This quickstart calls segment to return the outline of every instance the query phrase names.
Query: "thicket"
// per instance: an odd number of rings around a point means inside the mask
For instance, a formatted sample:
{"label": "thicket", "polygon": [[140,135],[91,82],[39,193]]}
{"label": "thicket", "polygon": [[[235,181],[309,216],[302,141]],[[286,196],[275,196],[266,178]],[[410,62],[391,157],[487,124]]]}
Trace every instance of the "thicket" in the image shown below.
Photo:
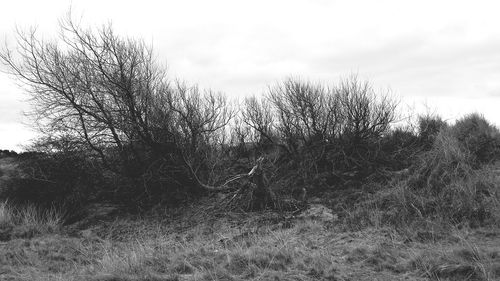
{"label": "thicket", "polygon": [[[435,221],[455,225],[466,225],[474,227],[491,224],[497,224],[500,220],[500,194],[498,190],[499,171],[495,164],[500,158],[500,131],[479,114],[475,113],[464,116],[453,125],[444,124],[438,116],[431,120],[428,116],[420,119],[420,127],[419,138],[426,140],[432,139],[432,146],[427,150],[423,150],[411,165],[407,174],[403,177],[393,179],[389,187],[375,194],[368,200],[356,206],[356,211],[352,213],[351,219],[359,225],[372,224],[389,224],[399,226],[406,226],[416,223]],[[427,124],[439,124],[439,130],[432,130],[431,139],[427,131],[421,128],[428,128]],[[371,212],[380,216],[367,215]]]}
{"label": "thicket", "polygon": [[34,204],[45,208],[60,207],[69,211],[76,210],[87,203],[94,199],[99,198],[103,199],[110,196],[105,196],[105,192],[110,192],[109,182],[106,181],[106,175],[99,163],[95,163],[90,159],[79,153],[56,152],[52,153],[32,153],[20,156],[17,164],[18,176],[11,179],[2,186],[2,197],[8,198],[11,202],[22,205],[27,204]]}
{"label": "thicket", "polygon": [[404,168],[405,162],[397,154],[407,149],[405,133],[402,129],[397,132],[391,130],[391,126],[397,119],[397,101],[385,93],[376,93],[368,82],[360,81],[353,76],[327,87],[319,83],[313,83],[290,78],[272,87],[260,98],[252,97],[245,100],[239,130],[250,133],[239,134],[240,147],[245,143],[254,143],[253,149],[259,153],[268,154],[268,158],[272,159],[273,173],[277,185],[283,187],[305,188],[313,192],[333,188],[341,188],[345,182],[351,179],[363,180],[371,176],[383,176],[385,171]]}
{"label": "thicket", "polygon": [[[396,100],[388,93],[378,93],[370,84],[352,76],[331,85],[290,78],[269,87],[263,95],[248,98],[238,106],[223,94],[171,79],[162,65],[157,62],[152,49],[139,40],[124,39],[116,35],[109,25],[97,30],[85,29],[77,25],[69,17],[61,23],[62,30],[59,41],[44,41],[33,31],[19,32],[17,50],[4,49],[0,57],[10,73],[24,83],[31,97],[33,122],[44,137],[33,147],[32,152],[19,156],[22,177],[15,179],[3,193],[14,200],[49,205],[75,206],[93,201],[115,201],[131,206],[151,205],[162,202],[177,203],[187,198],[213,192],[236,192],[233,197],[275,201],[275,195],[294,194],[296,190],[306,190],[309,194],[359,187],[367,184],[386,183],[406,169],[411,171],[395,184],[405,191],[391,194],[403,205],[408,214],[415,212],[424,216],[439,208],[446,208],[454,218],[464,216],[452,212],[461,208],[477,208],[473,205],[455,208],[457,192],[450,190],[457,181],[464,181],[478,190],[489,190],[488,183],[481,182],[484,177],[476,176],[481,183],[472,182],[478,167],[499,158],[499,131],[479,115],[467,116],[452,126],[435,116],[422,116],[416,125],[394,126],[400,120]],[[281,205],[264,203],[236,204],[263,208]],[[424,194],[438,194],[431,203],[416,198],[432,198]],[[247,194],[241,194],[246,190],[254,190]]]}
{"label": "thicket", "polygon": [[108,184],[103,183],[111,173],[121,184],[115,193],[121,199],[134,198],[135,202],[144,203],[161,200],[175,201],[185,195],[198,195],[231,187],[227,179],[237,173],[247,173],[254,164],[241,158],[252,154],[254,159],[264,155],[265,186],[284,178],[289,182],[296,181],[304,184],[320,174],[327,174],[320,181],[343,177],[345,172],[367,175],[373,172],[380,158],[376,148],[381,138],[389,132],[390,124],[395,118],[395,103],[386,96],[377,96],[368,83],[362,83],[353,77],[329,88],[316,84],[290,79],[271,88],[263,100],[252,98],[246,100],[239,113],[223,94],[170,80],[164,68],[157,62],[152,50],[141,41],[119,38],[108,25],[96,31],[79,27],[69,17],[61,23],[62,31],[58,42],[40,40],[35,31],[19,32],[17,50],[5,49],[0,56],[10,73],[24,83],[31,97],[34,124],[47,138],[38,144],[47,147],[43,152],[23,161],[22,168],[30,181],[22,184],[17,194],[22,198],[49,201],[52,196],[60,197],[73,192],[75,197],[91,200],[101,194],[96,188],[107,190]]}

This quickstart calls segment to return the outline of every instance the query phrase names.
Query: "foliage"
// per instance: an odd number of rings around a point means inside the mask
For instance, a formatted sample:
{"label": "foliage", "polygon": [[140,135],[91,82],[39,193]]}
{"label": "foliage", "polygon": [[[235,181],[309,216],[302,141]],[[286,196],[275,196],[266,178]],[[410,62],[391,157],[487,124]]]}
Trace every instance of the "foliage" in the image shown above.
{"label": "foliage", "polygon": [[388,171],[400,171],[411,166],[423,149],[418,136],[414,131],[411,125],[403,127],[403,126],[394,128],[388,133],[384,135],[380,142],[380,155],[382,166],[385,166]]}
{"label": "foliage", "polygon": [[456,122],[452,130],[453,134],[465,149],[469,151],[477,164],[489,163],[500,158],[500,131],[494,126],[487,121],[484,117],[477,113],[473,113],[465,116]]}
{"label": "foliage", "polygon": [[245,131],[249,131],[247,141],[254,143],[257,154],[266,155],[273,159],[271,171],[278,186],[311,187],[318,189],[339,184],[347,177],[356,177],[361,180],[374,174],[386,167],[393,168],[387,162],[390,151],[382,151],[381,147],[384,137],[390,133],[390,127],[396,118],[396,101],[387,94],[378,95],[368,82],[362,82],[353,76],[331,87],[326,87],[319,83],[305,82],[298,79],[290,78],[270,88],[263,98],[252,97],[246,100],[242,112],[242,123],[246,125]]}
{"label": "foliage", "polygon": [[418,134],[420,142],[424,150],[430,150],[432,147],[435,139],[437,135],[442,129],[447,127],[448,125],[440,116],[436,115],[426,114],[428,115],[422,115],[418,116]]}
{"label": "foliage", "polygon": [[[358,188],[370,183],[387,183],[392,176],[406,170],[402,185],[422,196],[437,196],[442,208],[451,208],[448,195],[454,187],[464,185],[464,190],[475,189],[478,167],[497,160],[500,153],[500,132],[478,114],[468,115],[451,127],[438,116],[430,115],[419,116],[417,124],[393,128],[398,118],[397,101],[388,94],[375,91],[371,84],[352,76],[331,86],[290,78],[271,86],[262,97],[247,97],[239,111],[223,94],[171,79],[162,65],[157,62],[153,50],[142,41],[122,38],[114,33],[110,25],[97,30],[85,29],[77,25],[69,16],[61,22],[62,31],[58,43],[41,39],[34,30],[19,32],[17,50],[5,49],[0,55],[9,72],[22,82],[31,96],[35,125],[43,135],[32,152],[19,155],[22,177],[15,179],[3,194],[21,202],[75,206],[94,200],[110,200],[142,205],[153,205],[160,202],[180,202],[186,197],[224,190],[229,179],[236,174],[247,173],[256,158],[263,156],[266,160],[262,168],[265,189],[271,193],[269,187],[283,194],[289,194],[337,189]],[[239,183],[241,189],[247,183]]]}
{"label": "foliage", "polygon": [[215,148],[225,140],[223,130],[235,113],[224,95],[211,91],[204,91],[181,82],[172,83],[166,74],[166,70],[156,61],[152,49],[139,40],[124,39],[115,34],[110,24],[96,31],[79,27],[69,16],[61,22],[61,32],[58,42],[44,41],[32,30],[18,33],[18,47],[15,51],[7,49],[0,54],[0,58],[12,75],[25,84],[33,106],[32,116],[36,126],[42,134],[57,143],[50,153],[65,150],[66,144],[76,153],[83,153],[89,162],[99,160],[105,169],[121,175],[134,183],[128,186],[128,194],[147,194],[146,200],[157,198],[163,193],[176,194],[187,188],[192,193],[200,192],[206,186],[201,181],[212,182],[216,171],[218,152]]}
{"label": "foliage", "polygon": [[371,196],[369,200],[357,205],[358,211],[367,210],[374,213],[380,213],[379,223],[401,226],[407,226],[419,221],[436,221],[449,224],[463,224],[473,227],[497,224],[500,220],[500,199],[498,189],[498,175],[495,165],[478,165],[474,146],[471,151],[456,135],[456,130],[462,128],[462,122],[457,122],[456,126],[442,129],[436,136],[431,150],[421,153],[410,168],[409,173],[403,177],[394,178],[389,189],[383,189]]}
{"label": "foliage", "polygon": [[[60,42],[43,41],[33,30],[19,33],[17,51],[6,49],[0,57],[11,73],[24,83],[32,99],[34,124],[45,137],[42,141],[46,154],[42,159],[55,158],[64,162],[60,155],[80,154],[85,156],[83,161],[99,161],[99,168],[121,176],[126,183],[117,188],[123,197],[128,196],[146,204],[184,194],[198,194],[215,190],[231,176],[229,166],[240,158],[241,153],[248,153],[248,144],[254,143],[255,157],[262,155],[272,158],[274,168],[269,172],[275,180],[292,172],[300,182],[310,184],[319,174],[327,176],[317,182],[343,177],[345,173],[363,178],[375,173],[385,156],[381,157],[380,142],[383,136],[389,133],[391,124],[395,119],[396,102],[387,95],[377,95],[369,83],[360,81],[354,76],[330,88],[317,84],[290,79],[271,87],[263,100],[254,97],[247,99],[238,119],[233,119],[237,111],[222,94],[170,80],[164,68],[155,59],[152,49],[139,40],[123,39],[116,35],[110,25],[96,31],[78,26],[69,15],[61,24]],[[240,154],[226,153],[227,146],[237,145]],[[69,176],[65,186],[73,185],[76,174],[68,171]],[[236,132],[237,143],[227,137],[229,131]],[[52,162],[48,167],[57,167]]]}
{"label": "foliage", "polygon": [[26,153],[19,160],[18,167],[20,176],[12,178],[8,181],[7,186],[2,192],[1,197],[7,198],[16,203],[31,203],[45,207],[65,207],[69,210],[75,210],[90,201],[98,198],[102,199],[102,194],[109,190],[100,165],[87,156],[75,153],[67,152],[59,152],[55,153]]}

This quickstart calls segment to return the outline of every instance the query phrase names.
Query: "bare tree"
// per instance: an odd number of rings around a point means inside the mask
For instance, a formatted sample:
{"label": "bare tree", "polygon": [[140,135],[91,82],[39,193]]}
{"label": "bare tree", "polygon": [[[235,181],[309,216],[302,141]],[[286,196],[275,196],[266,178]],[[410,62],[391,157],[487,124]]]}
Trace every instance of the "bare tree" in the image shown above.
{"label": "bare tree", "polygon": [[247,159],[250,155],[250,151],[248,145],[248,144],[255,140],[255,130],[249,126],[242,120],[243,118],[240,113],[233,119],[234,123],[230,127],[230,132],[231,136],[230,141],[231,150],[236,157],[237,158],[242,158],[246,157]]}
{"label": "bare tree", "polygon": [[380,149],[377,145],[381,138],[390,131],[390,127],[396,118],[396,109],[397,103],[387,94],[377,94],[368,82],[361,82],[356,76],[352,76],[331,87],[326,87],[318,83],[313,83],[290,78],[268,89],[263,102],[253,98],[247,100],[244,115],[244,120],[258,136],[266,136],[273,132],[279,139],[273,139],[273,145],[284,145],[287,149],[292,168],[284,170],[294,170],[292,176],[301,176],[295,181],[299,182],[324,172],[336,174],[351,170],[370,169],[378,163]]}
{"label": "bare tree", "polygon": [[258,98],[254,96],[245,99],[244,106],[242,112],[242,122],[247,126],[252,129],[253,133],[253,139],[254,143],[258,146],[266,146],[266,144],[270,144],[279,145],[277,142],[274,130],[274,117],[271,106],[264,100]]}
{"label": "bare tree", "polygon": [[225,142],[226,136],[224,130],[236,113],[236,111],[228,102],[226,97],[220,93],[216,93],[212,91],[206,91],[202,94],[197,86],[188,87],[184,84],[177,82],[176,89],[173,94],[168,96],[168,103],[171,110],[178,116],[176,124],[179,131],[176,140],[182,148],[182,153],[196,175],[201,171],[205,172],[205,180],[210,181],[214,176],[214,168],[219,162],[220,148]]}
{"label": "bare tree", "polygon": [[198,176],[200,168],[207,170],[208,152],[221,137],[221,132],[235,113],[222,94],[209,91],[202,93],[196,86],[190,87],[180,82],[173,83],[169,80],[165,68],[157,63],[152,49],[141,40],[123,39],[114,33],[111,24],[96,30],[82,28],[68,16],[60,23],[59,41],[47,41],[40,39],[35,30],[18,31],[17,49],[5,48],[0,54],[0,59],[7,67],[7,71],[21,81],[30,95],[33,107],[32,116],[38,129],[46,135],[55,139],[59,136],[71,141],[75,146],[92,151],[112,170],[132,178],[144,177],[157,180],[163,178],[163,185],[190,178],[196,186],[206,189],[212,188],[202,182]]}
{"label": "bare tree", "polygon": [[349,141],[353,141],[358,142],[364,140],[380,138],[384,134],[388,132],[391,124],[396,120],[396,112],[397,102],[387,94],[377,95],[369,83],[359,81],[355,75],[347,79],[343,80],[335,89],[335,94],[339,99],[342,118],[342,135],[349,137]]}
{"label": "bare tree", "polygon": [[323,140],[327,132],[333,116],[331,110],[329,102],[328,90],[321,85],[289,78],[283,82],[274,87],[270,87],[267,98],[274,107],[276,111],[278,122],[278,130],[289,146],[291,150],[296,151],[299,146],[308,145],[313,141]]}
{"label": "bare tree", "polygon": [[61,23],[60,44],[39,39],[33,29],[26,32],[18,31],[18,43],[17,52],[7,49],[0,55],[3,62],[7,65],[10,73],[21,79],[30,94],[33,107],[32,115],[35,119],[40,130],[47,135],[58,135],[62,134],[74,136],[74,140],[89,147],[100,155],[103,160],[107,161],[105,150],[109,147],[116,147],[124,160],[128,157],[128,146],[140,141],[153,146],[161,145],[166,146],[173,140],[158,140],[151,129],[152,115],[156,112],[157,96],[168,95],[172,92],[165,78],[165,71],[155,63],[152,50],[140,41],[122,40],[114,34],[111,26],[105,26],[96,33],[77,26],[69,17]]}

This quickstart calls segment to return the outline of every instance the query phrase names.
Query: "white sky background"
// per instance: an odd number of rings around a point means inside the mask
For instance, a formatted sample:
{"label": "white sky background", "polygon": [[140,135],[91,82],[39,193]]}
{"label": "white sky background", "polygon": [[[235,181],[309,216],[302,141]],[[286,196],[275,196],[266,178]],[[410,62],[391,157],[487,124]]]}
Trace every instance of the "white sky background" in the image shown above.
{"label": "white sky background", "polygon": [[[220,1],[187,0],[179,1],[122,1],[90,0],[54,1],[17,0],[3,2],[0,12],[0,43],[14,47],[13,39],[15,26],[23,27],[38,26],[40,34],[49,39],[57,35],[58,19],[64,16],[71,5],[74,18],[81,18],[84,25],[98,27],[110,21],[119,33],[131,37],[137,37],[152,43],[160,61],[166,63],[172,77],[224,92],[231,97],[241,97],[262,93],[266,87],[288,76],[296,76],[314,81],[333,83],[353,73],[372,82],[376,89],[390,89],[393,94],[418,111],[429,109],[451,120],[473,111],[479,112],[498,126],[500,121],[500,2],[496,1],[369,1],[286,0]],[[0,72],[0,149],[18,149],[34,136],[20,111],[28,109],[22,89],[17,87],[11,77]]]}

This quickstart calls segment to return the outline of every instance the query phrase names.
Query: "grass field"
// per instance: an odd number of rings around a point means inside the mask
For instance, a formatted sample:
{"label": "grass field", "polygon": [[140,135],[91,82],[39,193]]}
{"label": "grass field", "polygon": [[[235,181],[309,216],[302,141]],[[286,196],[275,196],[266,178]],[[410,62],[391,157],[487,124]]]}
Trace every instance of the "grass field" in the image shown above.
{"label": "grass field", "polygon": [[[418,231],[400,230],[384,227],[372,227],[357,231],[347,231],[339,218],[327,221],[312,216],[285,220],[279,215],[270,212],[225,214],[214,212],[204,212],[199,204],[177,209],[158,209],[146,215],[108,216],[95,217],[85,227],[61,225],[61,215],[54,211],[42,211],[35,208],[16,209],[3,202],[0,206],[0,226],[1,232],[0,253],[0,280],[212,280],[498,280],[500,276],[500,230],[495,228],[461,229],[451,226],[436,226]],[[211,205],[207,199],[206,206]]]}
{"label": "grass field", "polygon": [[[84,188],[89,182],[79,185],[73,178],[89,178],[92,173],[78,173],[67,166],[71,161],[56,160],[54,179],[61,181],[62,185],[40,186],[37,177],[28,185],[23,181],[9,183],[9,179],[29,177],[33,167],[44,169],[46,165],[27,166],[22,171],[11,157],[0,159],[0,195],[5,187],[11,191],[11,200],[0,199],[0,280],[93,280],[97,281],[182,280],[344,280],[472,280],[481,281],[500,280],[500,153],[500,132],[476,115],[472,115],[436,134],[429,149],[419,151],[409,168],[384,175],[383,180],[345,181],[308,196],[307,201],[290,201],[295,209],[285,209],[287,196],[298,181],[287,177],[272,202],[281,204],[272,205],[263,211],[245,212],[237,205],[247,203],[245,196],[233,201],[237,193],[208,193],[199,197],[187,197],[176,204],[152,203],[145,208],[129,208],[120,201],[92,200],[89,191],[103,187],[98,185]],[[65,210],[50,207],[61,192],[67,192],[60,199]],[[21,204],[44,196],[46,205]],[[484,128],[472,134],[468,127],[475,128],[477,124],[486,124]]]}

